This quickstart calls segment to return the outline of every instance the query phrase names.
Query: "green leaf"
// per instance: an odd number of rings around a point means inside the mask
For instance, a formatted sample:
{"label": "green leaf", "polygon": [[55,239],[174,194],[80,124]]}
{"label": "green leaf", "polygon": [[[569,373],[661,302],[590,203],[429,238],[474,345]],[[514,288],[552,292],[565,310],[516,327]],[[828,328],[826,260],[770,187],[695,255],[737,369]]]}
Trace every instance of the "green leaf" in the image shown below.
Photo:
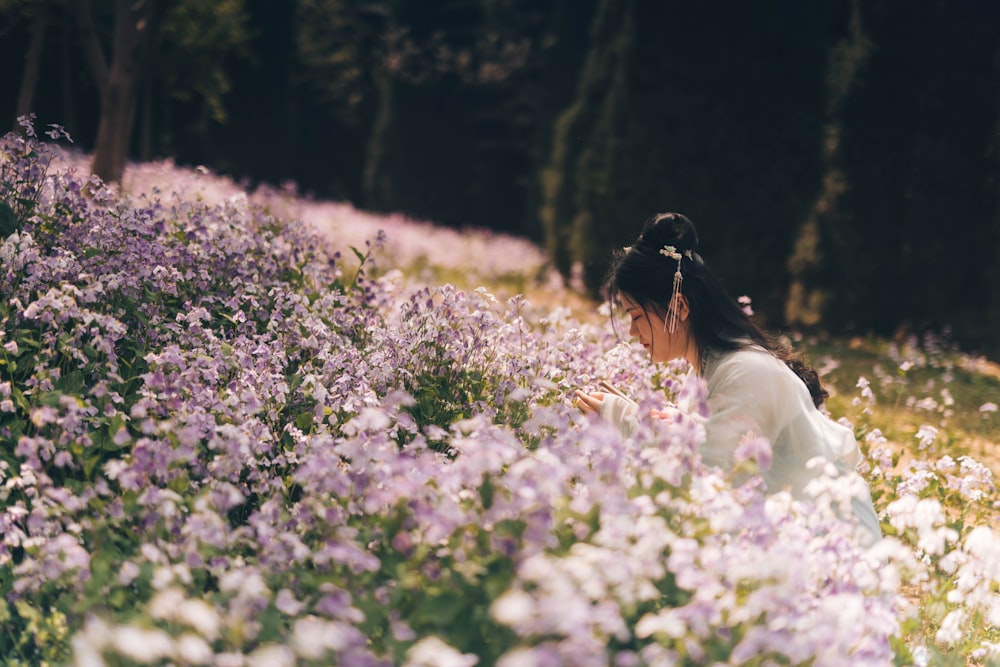
{"label": "green leaf", "polygon": [[17,221],[12,208],[7,202],[0,202],[0,237],[5,239],[18,230]]}
{"label": "green leaf", "polygon": [[108,424],[108,433],[113,436],[125,426],[125,417],[120,413],[116,413],[110,420]]}
{"label": "green leaf", "polygon": [[445,594],[425,599],[414,612],[414,620],[421,625],[425,624],[434,627],[449,626],[456,620],[460,613],[466,609],[466,604],[464,598],[453,593],[443,593]]}
{"label": "green leaf", "polygon": [[55,384],[55,387],[63,393],[78,395],[82,393],[84,378],[82,371],[78,369],[62,376]]}
{"label": "green leaf", "polygon": [[19,347],[31,347],[35,349],[39,349],[43,346],[40,341],[36,339],[36,335],[34,331],[27,329],[19,329],[18,332],[17,340]]}
{"label": "green leaf", "polygon": [[[96,453],[98,460],[101,458],[101,452],[113,449],[113,442],[108,432],[107,427],[102,427],[91,433],[91,440],[93,449]],[[92,471],[94,465],[96,465],[96,461],[91,464],[90,468]]]}
{"label": "green leaf", "polygon": [[42,618],[42,614],[38,609],[34,607],[26,600],[16,600],[14,604],[19,616],[30,621],[40,622]]}
{"label": "green leaf", "polygon": [[313,423],[313,412],[303,412],[296,417],[295,422],[295,426],[305,433],[307,433],[311,430]]}
{"label": "green leaf", "polygon": [[114,609],[123,609],[129,601],[129,593],[125,590],[121,588],[117,588],[111,592],[107,599],[109,605]]}
{"label": "green leaf", "polygon": [[56,390],[41,393],[38,397],[38,403],[43,406],[52,407],[58,406],[60,398],[64,392]]}
{"label": "green leaf", "polygon": [[98,452],[85,459],[83,465],[84,473],[87,479],[92,479],[92,474],[95,469],[102,460],[102,455]]}
{"label": "green leaf", "polygon": [[508,589],[513,578],[513,566],[507,562],[503,568],[494,567],[490,573],[485,577],[482,584],[483,590],[489,600],[494,600]]}
{"label": "green leaf", "polygon": [[483,505],[483,508],[488,510],[492,506],[495,492],[495,488],[490,475],[484,475],[482,484],[480,487],[480,494]]}

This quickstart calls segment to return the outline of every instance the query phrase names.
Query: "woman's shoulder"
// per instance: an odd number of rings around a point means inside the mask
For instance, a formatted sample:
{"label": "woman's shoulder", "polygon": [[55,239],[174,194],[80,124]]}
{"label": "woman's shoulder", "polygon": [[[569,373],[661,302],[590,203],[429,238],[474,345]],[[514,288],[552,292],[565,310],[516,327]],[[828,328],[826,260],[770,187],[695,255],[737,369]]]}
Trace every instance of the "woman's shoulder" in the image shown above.
{"label": "woman's shoulder", "polygon": [[709,353],[709,365],[714,365],[715,371],[731,371],[740,369],[752,371],[768,371],[785,365],[769,351],[757,345],[751,345],[733,350],[721,351],[714,351]]}
{"label": "woman's shoulder", "polygon": [[752,405],[764,415],[769,423],[784,426],[800,411],[814,409],[808,390],[803,382],[784,362],[769,351],[760,347],[750,347],[726,352],[718,356],[714,369],[706,367],[705,379],[708,386],[709,400],[722,401],[732,400],[742,404]]}
{"label": "woman's shoulder", "polygon": [[734,350],[711,353],[705,371],[706,380],[710,385],[734,382],[738,383],[747,382],[752,383],[774,381],[785,377],[791,372],[786,365],[769,351],[759,346],[750,346]]}

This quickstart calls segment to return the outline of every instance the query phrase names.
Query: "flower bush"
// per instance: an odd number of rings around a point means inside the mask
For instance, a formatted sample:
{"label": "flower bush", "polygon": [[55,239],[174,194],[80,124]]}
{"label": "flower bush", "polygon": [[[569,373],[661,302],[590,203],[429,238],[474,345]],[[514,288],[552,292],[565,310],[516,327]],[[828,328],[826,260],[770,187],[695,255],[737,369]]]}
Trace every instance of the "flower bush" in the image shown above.
{"label": "flower bush", "polygon": [[[677,365],[654,368],[634,349],[619,344],[610,326],[579,321],[565,309],[540,310],[519,297],[500,302],[488,291],[424,285],[382,265],[389,239],[339,243],[314,222],[282,217],[238,192],[222,200],[150,191],[128,198],[67,168],[48,168],[57,149],[36,139],[29,123],[25,134],[5,136],[0,155],[0,442],[0,662],[11,665],[616,665],[834,665],[945,664],[959,656],[984,663],[1000,654],[1000,540],[996,534],[997,497],[990,470],[969,457],[919,460],[901,468],[875,426],[859,416],[872,486],[887,538],[865,547],[834,509],[850,489],[820,475],[810,499],[762,493],[753,471],[769,463],[767,443],[746,443],[737,481],[702,466],[696,452],[703,433],[704,387]],[[629,438],[571,408],[571,390],[602,379],[636,388],[641,404],[658,407],[667,396],[692,414],[667,425],[642,422]],[[502,261],[479,269],[500,277],[512,269]]]}

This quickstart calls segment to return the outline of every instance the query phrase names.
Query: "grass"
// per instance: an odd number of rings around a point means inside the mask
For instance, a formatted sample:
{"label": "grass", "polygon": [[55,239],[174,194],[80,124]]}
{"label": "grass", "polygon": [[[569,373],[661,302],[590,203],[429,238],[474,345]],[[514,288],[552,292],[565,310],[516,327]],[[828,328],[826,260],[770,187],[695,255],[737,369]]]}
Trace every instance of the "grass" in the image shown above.
{"label": "grass", "polygon": [[1000,368],[994,363],[967,355],[956,349],[933,340],[915,344],[912,340],[903,343],[871,337],[867,338],[808,340],[802,341],[799,346],[813,364],[824,372],[823,381],[831,392],[828,407],[834,415],[848,415],[853,419],[862,409],[853,402],[861,396],[857,378],[866,377],[870,382],[876,399],[870,406],[869,424],[880,429],[905,460],[919,449],[916,433],[924,424],[939,430],[935,445],[937,454],[970,455],[987,465],[997,474],[1000,469],[1000,453],[997,448],[1000,431],[1000,413],[980,411],[980,406],[1000,400]]}

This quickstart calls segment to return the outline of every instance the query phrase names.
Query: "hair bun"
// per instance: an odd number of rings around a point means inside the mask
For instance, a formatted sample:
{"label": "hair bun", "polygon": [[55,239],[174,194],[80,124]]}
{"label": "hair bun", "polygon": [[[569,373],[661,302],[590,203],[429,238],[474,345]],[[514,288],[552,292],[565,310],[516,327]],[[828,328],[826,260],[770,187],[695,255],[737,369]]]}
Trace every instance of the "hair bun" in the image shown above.
{"label": "hair bun", "polygon": [[691,251],[697,251],[699,244],[697,233],[691,220],[681,213],[667,212],[651,216],[644,224],[638,241],[658,249],[668,245],[673,246],[680,252]]}

